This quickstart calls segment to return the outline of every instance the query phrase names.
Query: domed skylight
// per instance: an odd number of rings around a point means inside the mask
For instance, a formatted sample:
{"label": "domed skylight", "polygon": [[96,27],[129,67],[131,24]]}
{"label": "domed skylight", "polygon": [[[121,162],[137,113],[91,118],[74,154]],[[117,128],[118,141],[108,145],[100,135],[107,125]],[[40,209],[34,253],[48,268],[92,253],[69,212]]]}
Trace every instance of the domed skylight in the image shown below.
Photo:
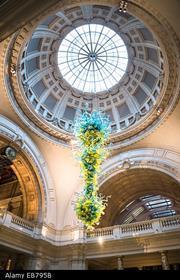
{"label": "domed skylight", "polygon": [[104,91],[107,91],[120,81],[126,70],[128,59],[127,49],[121,37],[111,29],[99,24],[85,24],[85,25],[78,27],[73,30],[63,39],[58,51],[58,63],[60,71],[64,79],[73,87],[83,92],[92,93],[96,93]]}
{"label": "domed skylight", "polygon": [[[13,56],[13,61],[9,71],[20,63],[20,68],[17,72],[18,80],[23,87],[23,93],[18,92],[21,86],[15,87],[17,77],[12,75],[13,82],[12,87],[12,93],[23,113],[14,105],[21,118],[32,124],[32,129],[38,132],[43,137],[47,137],[56,142],[62,141],[65,145],[70,143],[74,126],[74,122],[78,114],[86,105],[89,111],[96,109],[103,111],[108,115],[111,121],[111,131],[112,147],[118,147],[133,143],[134,139],[140,139],[148,130],[149,125],[154,126],[156,118],[160,119],[161,115],[164,114],[165,103],[161,104],[163,99],[159,97],[167,84],[163,83],[165,66],[164,55],[150,30],[138,19],[132,15],[119,13],[118,8],[114,6],[86,5],[78,5],[70,9],[66,9],[48,17],[33,31],[31,39],[26,37],[22,41],[23,29],[12,42],[15,52],[19,54],[16,58],[8,52],[7,61]],[[166,103],[170,97],[168,90]]]}

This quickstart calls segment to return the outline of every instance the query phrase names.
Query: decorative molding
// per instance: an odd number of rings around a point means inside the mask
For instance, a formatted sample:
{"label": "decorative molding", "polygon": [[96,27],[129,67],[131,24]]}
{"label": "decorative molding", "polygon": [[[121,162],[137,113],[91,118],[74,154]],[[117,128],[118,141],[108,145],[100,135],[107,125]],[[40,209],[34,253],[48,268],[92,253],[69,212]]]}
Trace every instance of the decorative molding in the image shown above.
{"label": "decorative molding", "polygon": [[[161,89],[161,96],[159,99],[157,104],[142,120],[140,119],[137,124],[131,126],[125,130],[111,135],[111,144],[108,148],[112,149],[127,146],[145,137],[161,124],[173,110],[179,99],[179,76],[178,78],[179,68],[178,64],[179,60],[178,51],[179,41],[175,33],[170,25],[164,17],[152,7],[142,0],[136,1],[131,1],[128,6],[128,11],[142,20],[153,32],[156,36],[161,48],[165,60],[164,67],[164,74],[163,85]],[[16,112],[29,128],[40,136],[56,143],[60,143],[65,146],[69,145],[72,134],[64,130],[61,125],[55,126],[52,122],[48,122],[39,117],[39,114],[30,110],[28,102],[23,94],[19,93],[24,91],[20,80],[19,73],[17,76],[11,75],[9,80],[7,73],[4,68],[5,87],[12,105]],[[9,66],[11,68],[12,65],[19,65],[22,50],[26,42],[37,24],[42,18],[40,17],[28,24],[13,36],[4,42],[4,53],[2,59],[5,60],[5,66],[11,56],[11,62]],[[80,1],[66,1],[54,7],[54,12],[56,12],[60,9],[74,6],[80,4]],[[112,5],[117,5],[118,1],[113,1]],[[108,1],[103,1],[103,4],[109,5]],[[93,4],[99,4],[99,2],[93,1]],[[48,12],[52,13],[53,9]],[[84,1],[85,4],[88,1]]]}
{"label": "decorative molding", "polygon": [[[36,192],[39,192],[39,199],[41,196],[41,205],[39,205],[39,218],[42,222],[47,224],[52,223],[55,228],[56,220],[56,201],[55,190],[50,177],[45,161],[37,147],[27,134],[16,124],[11,121],[4,116],[0,115],[0,136],[7,140],[11,143],[11,146],[14,146],[19,153],[17,158],[14,162],[14,169],[18,172],[19,171],[18,177],[26,187],[27,192],[27,184],[31,183],[35,186]],[[35,177],[31,175],[32,167],[36,175],[37,182],[34,181]],[[49,209],[53,209],[53,216]],[[28,163],[25,162],[25,158],[28,159]],[[24,170],[25,173],[22,172],[22,168],[26,168]],[[38,200],[35,205],[39,204]],[[36,187],[39,186],[39,189]],[[34,196],[36,195],[34,192]]]}
{"label": "decorative molding", "polygon": [[117,174],[125,171],[128,166],[128,169],[145,168],[153,169],[158,170],[167,174],[175,179],[180,183],[180,154],[172,151],[156,148],[142,148],[144,149],[129,150],[131,151],[124,152],[112,157],[108,160],[102,165],[102,170],[101,174],[99,178],[99,184],[102,185],[111,178]]}
{"label": "decorative molding", "polygon": [[[19,234],[21,237],[21,241],[27,238],[35,241],[24,244],[30,249],[31,247],[32,249],[37,239],[39,246],[37,247],[41,250],[48,247],[53,249],[61,247],[61,253],[64,248],[67,249],[67,253],[75,257],[83,255],[87,257],[89,248],[96,247],[96,253],[101,255],[101,251],[97,250],[97,246],[99,246],[98,241],[100,237],[103,239],[107,254],[118,254],[120,249],[123,253],[128,254],[126,250],[126,246],[122,248],[118,248],[117,245],[126,242],[127,247],[129,241],[134,243],[134,238],[136,238],[136,245],[141,248],[146,250],[146,252],[157,252],[161,247],[161,250],[172,249],[172,245],[171,240],[162,246],[151,246],[151,239],[160,239],[168,235],[175,235],[176,237],[175,241],[177,242],[180,232],[180,216],[178,215],[171,217],[165,217],[157,219],[153,219],[148,221],[137,222],[129,224],[117,225],[109,227],[98,228],[93,231],[87,231],[82,228],[74,228],[67,230],[54,231],[51,235],[43,230],[40,225],[35,224],[16,216],[9,212],[4,212],[0,211],[0,223],[2,227],[0,234],[1,238],[3,235],[3,230],[6,228],[10,235],[13,234],[18,238]],[[179,242],[176,249],[180,247]],[[6,239],[6,244],[10,241]],[[12,237],[10,242],[13,243]],[[24,243],[20,243],[22,247]],[[45,240],[46,246],[44,243]]]}

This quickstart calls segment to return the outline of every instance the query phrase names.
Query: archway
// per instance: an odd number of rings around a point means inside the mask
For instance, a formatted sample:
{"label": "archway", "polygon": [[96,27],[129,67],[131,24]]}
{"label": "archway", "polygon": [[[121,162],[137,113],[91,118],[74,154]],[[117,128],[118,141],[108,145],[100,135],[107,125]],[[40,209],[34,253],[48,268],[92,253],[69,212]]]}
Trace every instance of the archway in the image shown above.
{"label": "archway", "polygon": [[[31,221],[40,222],[42,221],[42,197],[40,192],[38,180],[32,167],[22,152],[8,145],[8,141],[0,137],[0,152],[1,150],[0,159],[0,164],[1,162],[0,171],[1,172],[0,183],[1,190],[0,197],[0,209],[4,211],[6,210],[16,215]],[[3,151],[8,149],[12,149],[16,152],[16,156],[11,160],[5,155],[3,155]],[[14,147],[17,145],[13,145]]]}
{"label": "archway", "polygon": [[134,169],[122,172],[116,175],[109,180],[101,186],[101,192],[106,196],[111,195],[108,206],[106,210],[106,213],[101,222],[100,227],[110,226],[113,225],[119,212],[123,210],[126,206],[134,200],[139,198],[150,194],[157,195],[161,195],[172,199],[175,203],[180,205],[180,184],[174,179],[168,175],[162,172],[155,170],[141,168],[143,169]]}
{"label": "archway", "polygon": [[21,217],[25,217],[25,208],[26,210],[25,203],[23,193],[20,182],[19,181],[12,167],[13,165],[13,160],[15,159],[16,153],[15,149],[12,148],[7,146],[3,146],[4,143],[1,140],[0,145],[0,190],[1,188],[0,197],[0,211],[5,212],[3,211],[8,211],[16,215]]}
{"label": "archway", "polygon": [[[17,152],[16,158],[12,161],[12,165],[10,167],[12,171],[20,185],[21,190],[23,197],[23,218],[35,221],[39,223],[47,224],[54,227],[56,220],[56,205],[54,193],[54,189],[44,160],[40,152],[34,143],[26,133],[22,130],[15,124],[3,116],[0,115],[0,143],[1,147],[10,146],[14,148]],[[52,209],[53,206],[53,216],[46,210]]]}
{"label": "archway", "polygon": [[180,155],[170,150],[154,149],[147,149],[133,150],[116,155],[104,163],[102,172],[99,180],[100,188],[100,192],[107,196],[111,194],[111,199],[109,200],[109,204],[106,210],[106,213],[101,222],[99,227],[109,226],[113,224],[118,211],[120,212],[129,203],[138,198],[147,195],[161,195],[173,200],[178,206],[180,203],[180,170],[179,166],[180,160]]}

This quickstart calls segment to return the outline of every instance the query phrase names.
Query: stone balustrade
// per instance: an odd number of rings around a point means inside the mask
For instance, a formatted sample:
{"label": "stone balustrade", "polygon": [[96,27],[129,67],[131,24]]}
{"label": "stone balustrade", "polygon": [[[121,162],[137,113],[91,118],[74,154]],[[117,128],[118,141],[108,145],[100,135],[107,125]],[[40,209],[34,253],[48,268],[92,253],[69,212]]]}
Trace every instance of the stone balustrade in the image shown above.
{"label": "stone balustrade", "polygon": [[35,228],[34,224],[24,219],[11,214],[12,216],[12,218],[11,223],[16,225],[22,227],[22,228],[32,232],[34,231],[34,226]]}
{"label": "stone balustrade", "polygon": [[127,225],[123,225],[121,226],[122,232],[122,236],[123,234],[126,235],[132,235],[134,232],[134,234],[144,232],[142,233],[147,232],[153,232],[152,221],[142,221],[144,222],[136,223],[132,223]]}
{"label": "stone balustrade", "polygon": [[91,232],[85,232],[85,241],[88,242],[98,240],[99,237],[103,238],[103,240],[116,239],[120,239],[130,237],[140,236],[140,235],[161,233],[167,231],[180,230],[180,215],[176,215],[178,216],[168,217],[139,222],[128,224],[118,225],[116,226],[97,229]]}
{"label": "stone balustrade", "polygon": [[113,236],[113,227],[107,227],[105,228],[97,229],[93,231],[86,232],[86,239],[93,238],[102,237],[107,236],[105,237]]}
{"label": "stone balustrade", "polygon": [[180,215],[179,215],[177,216],[176,216],[165,218],[162,219],[161,217],[160,222],[161,226],[164,230],[168,229],[167,230],[170,228],[174,228],[175,226],[175,228],[179,226],[180,228]]}
{"label": "stone balustrade", "polygon": [[4,224],[3,225],[8,227],[22,232],[29,235],[32,235],[33,232],[35,227],[34,223],[33,223],[15,215],[10,212],[4,210],[0,210],[0,214],[1,220],[0,224]]}
{"label": "stone balustrade", "polygon": [[171,217],[167,217],[145,221],[128,224],[119,225],[103,228],[99,228],[92,231],[86,231],[81,228],[77,228],[66,230],[67,231],[61,230],[57,231],[53,229],[53,231],[46,226],[38,225],[17,216],[9,212],[0,209],[0,225],[5,226],[37,239],[43,239],[48,241],[53,244],[58,246],[67,244],[96,242],[100,239],[104,239],[102,241],[120,239],[126,238],[151,234],[155,234],[170,231],[175,231],[180,230],[180,215],[173,216]]}

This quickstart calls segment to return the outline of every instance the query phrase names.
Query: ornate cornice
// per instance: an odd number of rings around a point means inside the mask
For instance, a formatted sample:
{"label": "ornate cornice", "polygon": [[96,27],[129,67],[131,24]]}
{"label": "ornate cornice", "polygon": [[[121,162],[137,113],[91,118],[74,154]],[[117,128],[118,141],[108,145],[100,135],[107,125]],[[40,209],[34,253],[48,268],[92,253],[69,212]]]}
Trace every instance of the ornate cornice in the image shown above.
{"label": "ornate cornice", "polygon": [[118,174],[127,170],[141,168],[148,168],[158,170],[169,175],[175,179],[180,183],[180,154],[176,152],[169,150],[160,149],[156,148],[145,148],[141,149],[137,149],[122,153],[112,157],[103,164],[101,174],[99,178],[99,183],[101,187],[106,181]]}

